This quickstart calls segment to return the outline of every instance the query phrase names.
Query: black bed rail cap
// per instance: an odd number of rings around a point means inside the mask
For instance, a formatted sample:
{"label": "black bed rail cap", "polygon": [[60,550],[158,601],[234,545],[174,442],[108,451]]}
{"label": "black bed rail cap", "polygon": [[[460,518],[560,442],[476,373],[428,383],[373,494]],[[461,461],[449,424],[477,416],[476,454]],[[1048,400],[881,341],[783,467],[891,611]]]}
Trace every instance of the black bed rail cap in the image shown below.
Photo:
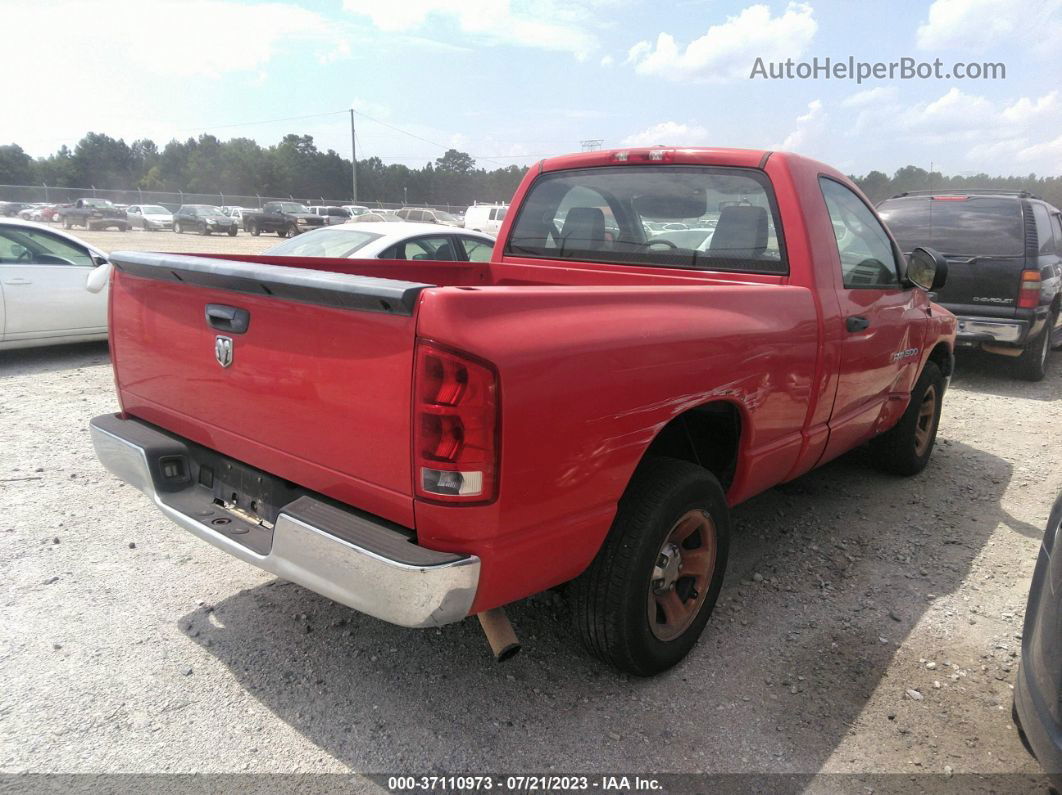
{"label": "black bed rail cap", "polygon": [[256,295],[266,295],[281,299],[341,309],[378,312],[396,315],[412,316],[420,291],[435,285],[272,264],[265,264],[215,258],[151,252],[116,251],[110,254],[108,260],[122,272],[141,277]]}

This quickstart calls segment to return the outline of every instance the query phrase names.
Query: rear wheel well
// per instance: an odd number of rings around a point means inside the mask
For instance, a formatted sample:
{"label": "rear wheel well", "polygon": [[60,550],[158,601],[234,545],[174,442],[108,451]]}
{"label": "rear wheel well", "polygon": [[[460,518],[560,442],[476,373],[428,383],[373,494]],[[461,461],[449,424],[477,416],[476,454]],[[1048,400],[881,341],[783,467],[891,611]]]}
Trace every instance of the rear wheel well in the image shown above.
{"label": "rear wheel well", "polygon": [[693,408],[675,417],[662,428],[647,449],[645,456],[664,456],[690,462],[703,467],[714,475],[725,490],[729,488],[736,470],[741,430],[741,419],[737,406],[725,401],[717,401]]}
{"label": "rear wheel well", "polygon": [[947,343],[941,342],[934,347],[927,360],[934,362],[938,367],[945,379],[953,374],[953,357]]}

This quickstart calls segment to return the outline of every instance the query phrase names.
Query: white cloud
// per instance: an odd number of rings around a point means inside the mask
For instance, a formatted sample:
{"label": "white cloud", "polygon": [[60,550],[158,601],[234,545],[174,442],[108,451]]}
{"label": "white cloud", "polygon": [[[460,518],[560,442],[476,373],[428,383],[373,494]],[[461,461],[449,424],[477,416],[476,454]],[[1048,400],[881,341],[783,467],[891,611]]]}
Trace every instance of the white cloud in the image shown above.
{"label": "white cloud", "polygon": [[[3,137],[18,142],[34,154],[48,154],[65,142],[72,144],[89,129],[127,138],[147,136],[164,143],[178,130],[188,127],[187,104],[174,100],[173,91],[192,96],[198,84],[206,90],[224,84],[236,92],[269,83],[270,64],[278,55],[306,53],[310,64],[345,57],[347,44],[343,31],[320,15],[289,2],[242,3],[235,0],[156,0],[138,5],[133,13],[125,0],[37,0],[31,3],[5,3],[2,12],[5,57],[11,63],[33,64],[33,80],[8,80],[4,86],[5,104],[20,111],[4,115]],[[195,119],[191,122],[231,121],[223,117],[212,119]]]}
{"label": "white cloud", "polygon": [[526,10],[517,10],[509,0],[399,0],[395,3],[378,0],[344,0],[343,7],[349,12],[367,18],[380,30],[391,32],[422,31],[431,22],[446,18],[454,22],[464,34],[487,43],[498,43],[573,53],[578,59],[584,59],[597,48],[597,39],[585,29],[593,16],[581,6],[552,0],[538,0]]}
{"label": "white cloud", "polygon": [[835,153],[856,146],[860,154],[859,163],[885,169],[914,162],[928,168],[930,160],[947,172],[981,171],[991,174],[1062,173],[1062,99],[1061,91],[1051,91],[1043,95],[997,101],[953,87],[938,96],[915,102],[904,102],[898,88],[890,86],[866,89],[838,101],[845,124],[828,123],[828,106],[817,100],[809,104],[807,110],[796,119],[783,141],[772,148],[798,151],[831,162],[837,160]]}
{"label": "white cloud", "polygon": [[962,48],[971,52],[981,52],[1017,36],[1026,36],[1033,31],[1040,43],[1053,42],[1059,30],[1059,12],[1062,8],[1062,0],[1043,0],[1035,5],[1023,0],[934,0],[929,9],[927,20],[918,27],[916,37],[917,45],[925,50]]}
{"label": "white cloud", "polygon": [[720,81],[747,77],[757,57],[766,61],[780,61],[803,54],[815,35],[817,26],[811,5],[791,1],[780,16],[773,16],[769,6],[762,4],[751,5],[721,24],[711,26],[706,33],[682,48],[671,34],[660,32],[654,44],[648,41],[637,42],[629,51],[628,60],[640,74],[656,75],[675,80]]}
{"label": "white cloud", "polygon": [[668,145],[693,146],[707,144],[708,130],[701,126],[670,121],[665,121],[653,125],[642,131],[628,136],[621,141],[621,145],[638,147],[643,146]]}
{"label": "white cloud", "polygon": [[898,89],[894,86],[879,86],[873,88],[861,90],[845,98],[841,103],[842,107],[856,108],[877,105],[887,101],[891,102],[895,99],[898,93]]}
{"label": "white cloud", "polygon": [[612,67],[615,63],[614,57],[611,55],[606,55],[601,58],[600,63],[601,66],[607,68]]}
{"label": "white cloud", "polygon": [[817,99],[808,104],[806,113],[797,117],[795,127],[785,138],[781,143],[771,146],[772,149],[797,152],[801,154],[815,155],[826,130],[827,115],[824,110],[822,101]]}
{"label": "white cloud", "polygon": [[1014,123],[1028,123],[1057,113],[1059,109],[1058,91],[1052,91],[1036,100],[1025,97],[1021,98],[1012,104],[1003,109],[1001,115],[1006,121]]}

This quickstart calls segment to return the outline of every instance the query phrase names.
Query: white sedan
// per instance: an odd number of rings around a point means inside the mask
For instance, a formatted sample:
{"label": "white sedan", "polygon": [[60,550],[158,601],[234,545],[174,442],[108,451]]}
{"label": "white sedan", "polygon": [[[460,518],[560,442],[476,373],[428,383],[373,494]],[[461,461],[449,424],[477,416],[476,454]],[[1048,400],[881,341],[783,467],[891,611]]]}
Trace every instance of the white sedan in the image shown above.
{"label": "white sedan", "polygon": [[107,294],[105,277],[108,272],[104,253],[71,235],[38,224],[10,219],[0,219],[0,350],[107,339]]}
{"label": "white sedan", "polygon": [[263,253],[273,255],[315,257],[485,262],[490,260],[495,240],[491,236],[467,230],[425,223],[349,222],[342,224],[319,228],[299,235],[271,248]]}

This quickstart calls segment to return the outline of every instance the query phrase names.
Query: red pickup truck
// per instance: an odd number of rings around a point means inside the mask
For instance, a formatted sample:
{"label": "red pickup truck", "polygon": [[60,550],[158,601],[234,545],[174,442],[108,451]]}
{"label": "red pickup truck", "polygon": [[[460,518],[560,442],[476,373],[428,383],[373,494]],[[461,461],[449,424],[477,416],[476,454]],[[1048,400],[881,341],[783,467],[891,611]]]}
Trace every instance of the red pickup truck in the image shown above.
{"label": "red pickup truck", "polygon": [[[918,248],[907,262],[869,202],[840,172],[804,157],[767,151],[651,148],[584,153],[547,159],[531,168],[515,197],[490,262],[375,260],[114,253],[110,301],[110,342],[121,411],[90,423],[97,455],[112,472],[146,492],[164,514],[190,532],[247,562],[378,618],[409,627],[438,626],[476,614],[496,618],[505,604],[566,582],[577,631],[592,652],[622,670],[646,676],[676,664],[697,641],[719,593],[727,559],[731,506],[870,441],[883,468],[907,476],[922,470],[932,450],[944,394],[952,369],[956,319],[926,295],[943,284],[947,263],[933,251]],[[484,620],[490,639],[500,625]]]}

